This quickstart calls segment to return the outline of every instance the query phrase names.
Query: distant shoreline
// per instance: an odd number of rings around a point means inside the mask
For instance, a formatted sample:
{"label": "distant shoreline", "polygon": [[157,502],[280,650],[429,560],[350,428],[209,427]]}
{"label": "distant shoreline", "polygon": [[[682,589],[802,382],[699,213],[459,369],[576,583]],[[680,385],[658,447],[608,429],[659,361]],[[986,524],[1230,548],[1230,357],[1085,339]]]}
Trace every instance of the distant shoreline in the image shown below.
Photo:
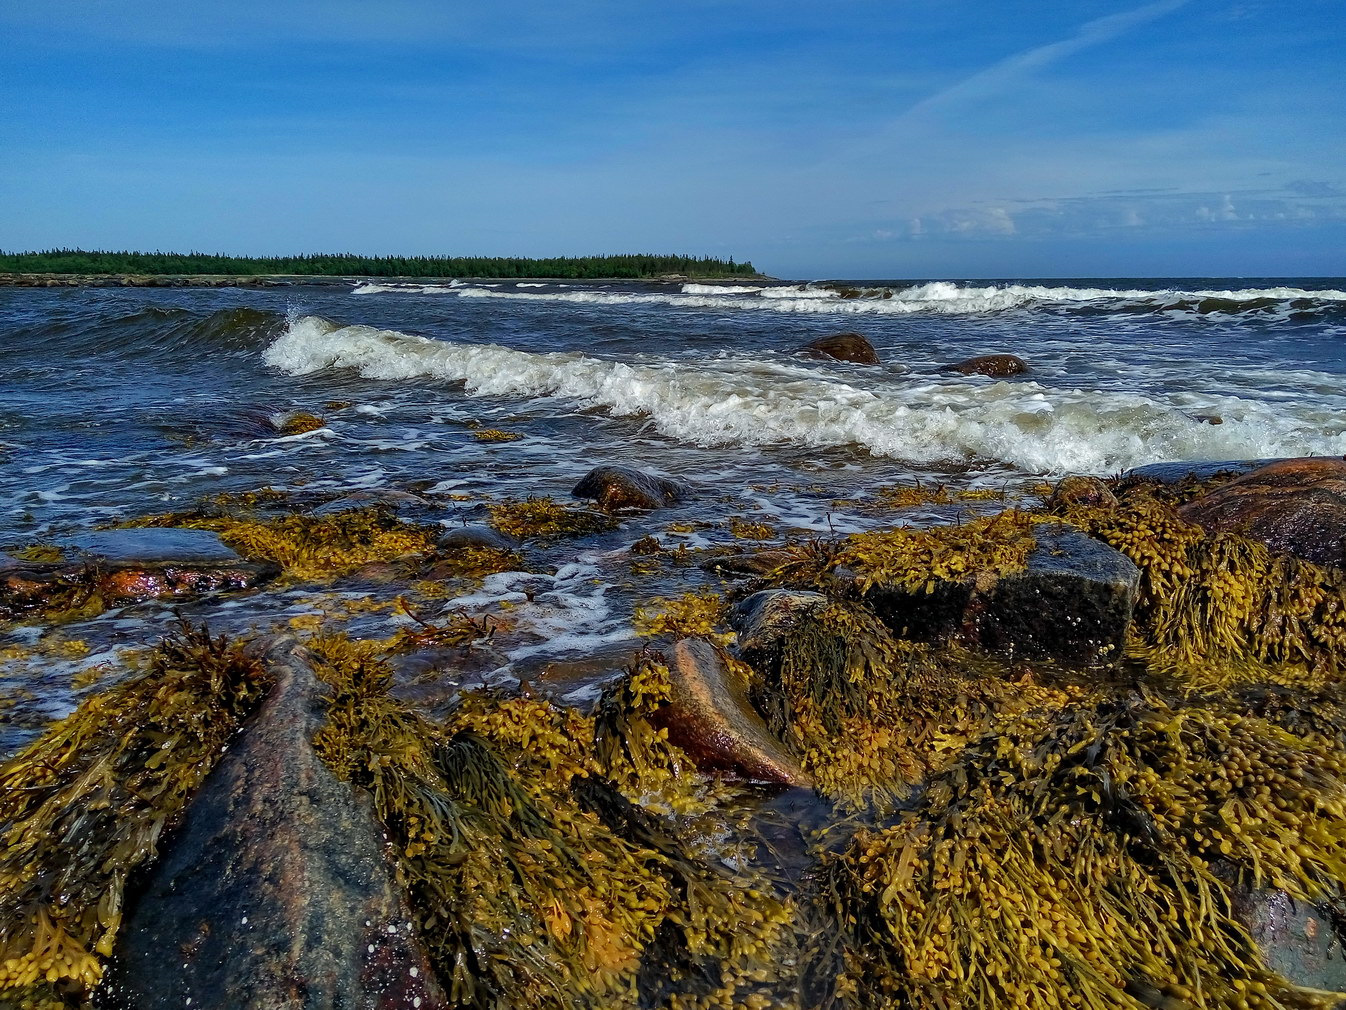
{"label": "distant shoreline", "polygon": [[14,272],[0,274],[0,287],[52,288],[69,287],[223,288],[232,287],[258,288],[302,286],[336,286],[367,283],[394,284],[446,284],[452,281],[479,283],[540,282],[547,283],[586,284],[613,282],[738,284],[745,282],[773,282],[778,279],[761,274],[728,276],[722,275],[672,274],[645,276],[587,278],[561,277],[471,277],[290,274],[229,275],[209,274],[95,274]]}

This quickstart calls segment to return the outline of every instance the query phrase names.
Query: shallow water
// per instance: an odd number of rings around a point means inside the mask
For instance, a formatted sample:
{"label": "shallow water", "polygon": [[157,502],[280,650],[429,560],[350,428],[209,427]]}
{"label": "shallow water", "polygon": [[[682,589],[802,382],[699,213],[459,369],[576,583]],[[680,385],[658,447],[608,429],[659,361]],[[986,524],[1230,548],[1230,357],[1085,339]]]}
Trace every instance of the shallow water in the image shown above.
{"label": "shallow water", "polygon": [[[13,548],[145,514],[186,507],[203,496],[269,487],[323,497],[358,489],[416,490],[431,503],[430,517],[448,528],[482,520],[486,501],[545,494],[564,501],[581,475],[598,463],[624,463],[677,475],[696,489],[687,505],[628,520],[615,532],[538,551],[531,573],[505,573],[416,600],[419,612],[507,613],[508,628],[452,672],[425,662],[413,677],[427,696],[445,696],[458,683],[532,681],[583,703],[638,645],[629,619],[637,602],[719,582],[687,559],[634,567],[630,544],[647,535],[691,549],[851,531],[887,523],[947,521],[962,509],[994,510],[1062,472],[1105,473],[1164,459],[1232,459],[1346,452],[1345,280],[1205,280],[883,285],[551,283],[319,286],[270,289],[0,289],[0,546]],[[55,629],[13,627],[0,688],[0,753],[11,750],[108,676],[122,676],[129,656],[174,620],[173,607],[147,603]],[[180,606],[183,616],[232,632],[263,631],[326,610],[347,610],[355,634],[381,634],[412,619],[396,608],[366,609],[363,600],[392,601],[405,587],[364,583],[282,587]],[[869,367],[798,357],[795,347],[837,330],[860,330],[876,345],[884,364]],[[893,510],[875,496],[882,487],[916,481],[1004,493],[1003,497]],[[992,351],[1018,354],[1033,371],[1008,380],[943,373],[939,366]],[[328,424],[304,435],[280,436],[274,424],[295,410],[318,413]],[[511,441],[479,441],[483,428],[521,436]],[[731,516],[768,524],[765,530],[730,525]]]}

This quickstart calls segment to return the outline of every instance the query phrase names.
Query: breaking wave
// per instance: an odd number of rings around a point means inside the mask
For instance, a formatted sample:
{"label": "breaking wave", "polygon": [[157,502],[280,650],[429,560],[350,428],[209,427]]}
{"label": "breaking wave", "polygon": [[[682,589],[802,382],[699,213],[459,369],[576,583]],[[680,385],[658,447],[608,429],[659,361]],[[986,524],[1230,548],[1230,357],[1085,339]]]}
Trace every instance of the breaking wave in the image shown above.
{"label": "breaking wave", "polygon": [[996,460],[1033,472],[1108,472],[1161,459],[1229,459],[1346,452],[1346,414],[1325,402],[1299,404],[1229,396],[1220,400],[1225,422],[1217,427],[1196,421],[1177,398],[1107,390],[1050,388],[1034,381],[992,382],[982,378],[877,375],[871,388],[860,388],[803,363],[766,356],[691,361],[650,356],[621,362],[574,352],[531,353],[493,344],[451,343],[363,325],[342,326],[314,315],[295,319],[265,351],[265,362],[294,376],[343,367],[370,379],[392,381],[430,378],[463,383],[469,395],[561,398],[577,406],[606,408],[616,415],[647,416],[665,436],[701,446],[789,444],[818,447],[858,445],[874,455],[919,463]]}

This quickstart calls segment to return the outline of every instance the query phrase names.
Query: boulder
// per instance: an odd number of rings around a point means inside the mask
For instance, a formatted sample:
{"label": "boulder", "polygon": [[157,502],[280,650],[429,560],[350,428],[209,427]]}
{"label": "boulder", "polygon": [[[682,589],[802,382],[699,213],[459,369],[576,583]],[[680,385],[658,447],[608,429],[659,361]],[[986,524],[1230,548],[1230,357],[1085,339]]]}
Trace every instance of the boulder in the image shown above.
{"label": "boulder", "polygon": [[1297,986],[1336,993],[1346,993],[1346,953],[1333,926],[1333,917],[1325,910],[1303,901],[1297,901],[1284,891],[1273,889],[1254,890],[1240,886],[1232,886],[1232,916],[1245,927],[1260,949],[1267,965]]}
{"label": "boulder", "polygon": [[522,545],[518,539],[483,524],[474,524],[448,530],[437,539],[437,548],[444,551],[489,549],[505,551],[517,550]]}
{"label": "boulder", "polygon": [[117,1005],[142,1010],[238,1010],[301,1010],[439,1008],[447,1005],[394,880],[370,798],[334,776],[313,750],[310,737],[322,723],[322,692],[301,646],[282,638],[268,652],[276,687],[204,784],[160,862],[128,906],[109,994]]}
{"label": "boulder", "polygon": [[993,354],[973,357],[946,366],[941,370],[957,372],[966,375],[978,374],[998,378],[1022,374],[1030,370],[1027,363],[1017,356],[1008,354]]}
{"label": "boulder", "polygon": [[986,586],[949,582],[936,586],[933,592],[911,594],[875,588],[863,597],[883,621],[901,637],[924,641],[953,637],[990,652],[1009,652],[1024,658],[1055,660],[1068,665],[1084,665],[1120,654],[1133,613],[1140,580],[1140,570],[1121,552],[1065,524],[1044,524],[1037,529],[1037,548],[1030,553],[1024,572],[1002,577]]}
{"label": "boulder", "polygon": [[94,609],[154,599],[177,599],[223,591],[247,589],[278,576],[280,567],[270,562],[246,562],[210,531],[169,528],[142,528],[89,532],[55,541],[59,559],[29,562],[15,561],[0,568],[0,618],[12,618],[35,612],[88,607]]}
{"label": "boulder", "polygon": [[1288,553],[1318,564],[1346,567],[1346,460],[1341,457],[1309,457],[1281,460],[1259,467],[1184,504],[1178,514],[1212,532],[1234,531],[1260,541],[1276,551]]}
{"label": "boulder", "polygon": [[572,490],[576,497],[595,499],[603,511],[635,510],[652,510],[677,504],[686,496],[687,490],[681,483],[660,475],[647,473],[625,466],[600,466],[590,471]]}
{"label": "boulder", "polygon": [[817,611],[828,604],[828,598],[821,593],[786,589],[774,589],[754,593],[739,602],[730,613],[729,622],[736,632],[738,648],[744,654],[764,652],[796,627],[801,616]]}
{"label": "boulder", "polygon": [[316,517],[326,517],[354,510],[375,507],[382,508],[394,513],[422,511],[436,508],[434,504],[424,497],[409,492],[387,489],[381,490],[356,490],[329,501],[311,510],[310,514]]}
{"label": "boulder", "polygon": [[669,741],[684,750],[702,770],[729,772],[746,780],[790,787],[812,787],[812,781],[750,703],[747,683],[730,665],[724,653],[710,641],[698,637],[678,641],[667,656],[670,688],[669,703],[659,710],[654,721],[657,728],[667,728]]}
{"label": "boulder", "polygon": [[869,340],[859,333],[845,332],[821,337],[801,347],[800,352],[816,358],[826,358],[854,363],[875,365],[880,364],[879,355]]}
{"label": "boulder", "polygon": [[1271,463],[1282,461],[1277,459],[1249,460],[1175,461],[1148,464],[1126,470],[1120,476],[1120,481],[1128,483],[1144,481],[1161,484],[1176,484],[1186,479],[1203,480],[1225,474],[1242,475]]}

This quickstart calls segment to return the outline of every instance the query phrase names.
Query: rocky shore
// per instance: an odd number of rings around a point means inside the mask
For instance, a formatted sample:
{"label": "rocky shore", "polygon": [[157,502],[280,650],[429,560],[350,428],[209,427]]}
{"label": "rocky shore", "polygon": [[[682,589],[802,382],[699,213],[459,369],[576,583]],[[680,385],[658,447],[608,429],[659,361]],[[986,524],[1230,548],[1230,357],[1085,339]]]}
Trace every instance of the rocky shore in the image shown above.
{"label": "rocky shore", "polygon": [[[636,614],[645,641],[590,709],[561,705],[536,689],[452,689],[428,706],[423,684],[467,668],[510,616],[420,612],[391,638],[363,638],[335,626],[268,629],[234,640],[188,624],[154,648],[143,669],[94,694],[0,768],[0,1007],[465,1007],[1294,1008],[1346,1006],[1346,461],[1315,458],[1143,468],[1105,480],[1072,476],[1009,509],[923,530],[885,524],[851,536],[796,538],[761,552],[670,552],[643,539],[625,545],[633,565],[701,565],[708,588]],[[420,585],[562,563],[586,538],[620,535],[625,521],[705,492],[665,476],[614,464],[594,469],[568,502],[534,499],[490,505],[482,524],[444,532],[428,500],[402,487],[315,502],[263,493],[16,550],[0,562],[0,616],[13,625],[79,621],[132,600],[217,600],[331,583]],[[868,360],[853,335],[805,350]],[[1022,371],[998,355],[989,375]]]}

